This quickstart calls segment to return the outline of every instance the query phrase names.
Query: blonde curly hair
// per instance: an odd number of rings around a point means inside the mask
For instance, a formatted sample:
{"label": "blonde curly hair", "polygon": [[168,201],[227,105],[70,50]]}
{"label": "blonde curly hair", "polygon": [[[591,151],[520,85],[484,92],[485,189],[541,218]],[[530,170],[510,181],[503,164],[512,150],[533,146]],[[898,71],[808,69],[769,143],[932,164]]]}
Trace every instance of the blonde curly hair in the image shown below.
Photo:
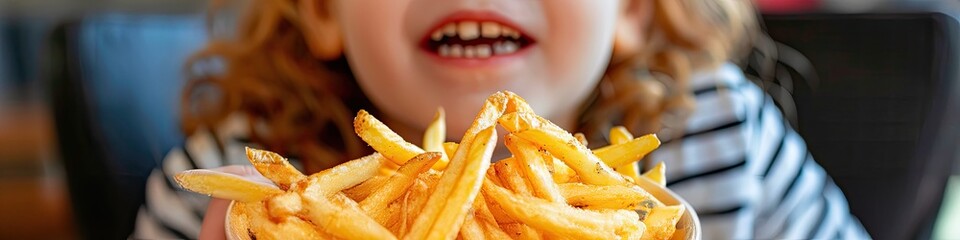
{"label": "blonde curly hair", "polygon": [[[370,152],[353,133],[352,116],[361,108],[376,112],[376,108],[365,97],[353,77],[345,60],[321,61],[311,55],[301,30],[303,24],[297,13],[295,0],[251,0],[232,37],[215,38],[188,60],[186,66],[189,81],[182,98],[182,126],[188,135],[203,127],[216,126],[232,114],[239,113],[248,117],[252,141],[281,154],[300,157],[308,171],[318,171]],[[682,119],[693,107],[692,93],[686,84],[693,70],[711,67],[732,59],[738,59],[752,38],[756,23],[755,14],[749,0],[634,0],[649,1],[652,9],[641,51],[630,56],[613,56],[604,77],[597,86],[591,99],[582,105],[579,130],[590,136],[603,136],[603,131],[614,125],[625,125],[634,133],[652,133],[662,130],[661,119]],[[221,63],[222,68],[212,74],[198,71],[212,61]],[[213,10],[222,8],[226,0],[213,0]]]}

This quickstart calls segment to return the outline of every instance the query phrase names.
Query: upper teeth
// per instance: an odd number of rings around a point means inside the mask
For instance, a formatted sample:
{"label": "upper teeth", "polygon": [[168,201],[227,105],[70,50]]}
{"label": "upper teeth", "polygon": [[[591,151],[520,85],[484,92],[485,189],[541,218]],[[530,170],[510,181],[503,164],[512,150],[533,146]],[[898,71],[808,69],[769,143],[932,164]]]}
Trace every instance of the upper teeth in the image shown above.
{"label": "upper teeth", "polygon": [[442,40],[444,36],[451,37],[458,37],[462,40],[472,40],[480,37],[489,38],[510,37],[508,38],[519,39],[520,35],[518,31],[495,22],[485,21],[486,22],[467,21],[463,21],[458,23],[449,23],[431,33],[431,39],[435,41]]}

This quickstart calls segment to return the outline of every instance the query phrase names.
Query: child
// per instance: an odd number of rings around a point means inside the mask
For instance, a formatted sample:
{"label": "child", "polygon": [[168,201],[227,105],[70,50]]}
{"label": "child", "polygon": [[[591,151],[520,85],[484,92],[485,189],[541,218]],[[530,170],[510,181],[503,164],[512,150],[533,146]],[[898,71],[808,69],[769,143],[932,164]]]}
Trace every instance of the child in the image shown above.
{"label": "child", "polygon": [[[180,190],[170,182],[171,175],[190,168],[208,168],[245,163],[243,146],[254,145],[297,158],[309,173],[361,156],[368,151],[352,131],[352,117],[360,109],[371,111],[409,141],[416,144],[437,107],[445,108],[449,137],[462,134],[489,93],[508,89],[525,98],[537,113],[570,130],[583,132],[597,143],[603,142],[603,131],[614,125],[626,125],[634,134],[657,133],[665,142],[647,161],[667,161],[669,186],[690,202],[700,215],[704,236],[711,239],[806,238],[868,238],[857,220],[850,215],[843,195],[808,154],[801,138],[785,124],[776,106],[733,65],[725,63],[744,49],[756,24],[748,0],[634,0],[612,1],[560,0],[539,1],[407,0],[376,1],[358,0],[253,0],[233,39],[213,41],[188,64],[191,70],[222,62],[222,70],[209,74],[194,73],[184,96],[183,126],[191,136],[182,148],[174,149],[148,182],[147,199],[138,217],[136,238],[162,238],[223,237],[224,201],[212,201]],[[220,170],[246,175],[255,173],[236,166]],[[205,210],[208,218],[200,223]]]}

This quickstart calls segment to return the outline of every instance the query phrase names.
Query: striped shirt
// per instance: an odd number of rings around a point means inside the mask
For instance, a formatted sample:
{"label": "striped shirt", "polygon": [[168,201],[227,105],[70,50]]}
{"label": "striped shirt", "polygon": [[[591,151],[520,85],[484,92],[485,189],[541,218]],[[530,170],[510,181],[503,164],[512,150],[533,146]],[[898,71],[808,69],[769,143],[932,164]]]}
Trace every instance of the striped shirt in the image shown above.
{"label": "striped shirt", "polygon": [[845,198],[840,190],[813,159],[803,140],[783,118],[778,106],[758,86],[746,79],[738,66],[728,64],[711,73],[695,75],[690,81],[696,100],[696,109],[687,120],[682,137],[663,140],[663,145],[648,157],[655,161],[665,161],[667,168],[667,186],[690,203],[699,215],[703,229],[703,235],[710,239],[870,239],[857,219],[850,214]]}
{"label": "striped shirt", "polygon": [[[737,66],[728,64],[713,72],[695,75],[690,82],[696,96],[696,109],[685,123],[683,136],[675,139],[664,139],[661,147],[650,155],[649,159],[667,162],[668,187],[688,201],[699,214],[705,238],[712,239],[870,239],[858,220],[850,214],[843,194],[807,151],[803,140],[782,117],[778,108],[760,88],[747,80]],[[217,129],[217,137],[207,131],[200,131],[187,139],[184,145],[169,152],[161,166],[153,172],[147,182],[146,202],[140,209],[133,238],[159,239],[194,238],[199,234],[203,214],[208,202],[207,197],[182,190],[173,181],[172,174],[189,169],[217,167],[232,164],[247,164],[243,148],[247,145],[245,123],[241,117],[235,116]],[[215,138],[222,142],[222,149],[218,148]]]}

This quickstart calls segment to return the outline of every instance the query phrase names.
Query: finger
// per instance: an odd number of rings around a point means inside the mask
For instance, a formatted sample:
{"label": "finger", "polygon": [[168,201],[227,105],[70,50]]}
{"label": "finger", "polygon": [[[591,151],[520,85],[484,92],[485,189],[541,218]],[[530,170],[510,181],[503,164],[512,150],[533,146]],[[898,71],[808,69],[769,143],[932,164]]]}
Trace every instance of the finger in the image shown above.
{"label": "finger", "polygon": [[216,198],[211,198],[206,211],[202,224],[201,231],[198,237],[202,240],[222,240],[226,238],[225,233],[225,222],[227,211],[230,201],[228,200]]}

